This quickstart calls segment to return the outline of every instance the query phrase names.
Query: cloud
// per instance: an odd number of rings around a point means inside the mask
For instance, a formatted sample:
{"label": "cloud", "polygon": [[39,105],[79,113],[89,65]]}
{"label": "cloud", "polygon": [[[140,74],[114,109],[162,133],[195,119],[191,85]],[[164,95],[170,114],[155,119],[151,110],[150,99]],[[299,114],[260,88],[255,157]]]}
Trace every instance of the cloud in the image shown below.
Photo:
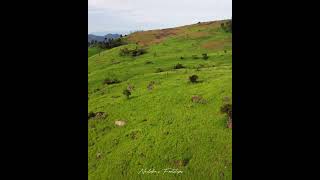
{"label": "cloud", "polygon": [[170,27],[194,23],[200,21],[207,21],[221,19],[231,18],[232,14],[232,0],[155,0],[89,0],[88,3],[89,27],[88,28],[89,32],[100,31],[127,31],[141,29],[150,29]]}

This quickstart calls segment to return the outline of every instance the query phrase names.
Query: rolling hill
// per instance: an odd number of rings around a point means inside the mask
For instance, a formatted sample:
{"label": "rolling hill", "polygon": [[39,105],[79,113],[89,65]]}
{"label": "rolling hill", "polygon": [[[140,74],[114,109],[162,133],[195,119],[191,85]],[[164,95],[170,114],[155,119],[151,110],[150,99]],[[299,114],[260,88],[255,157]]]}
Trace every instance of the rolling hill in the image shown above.
{"label": "rolling hill", "polygon": [[[232,103],[232,33],[224,31],[221,26],[225,21],[206,22],[174,28],[139,32],[133,33],[122,39],[129,44],[106,50],[97,54],[92,52],[88,58],[88,162],[89,179],[190,179],[232,179],[232,129],[227,128],[227,117],[219,111],[225,103]],[[177,169],[183,173],[162,173],[165,168]],[[144,53],[131,55],[122,52],[132,51],[142,49]],[[199,77],[196,83],[191,83],[188,78],[194,74]],[[130,89],[132,95],[127,99],[123,94],[124,89]],[[161,172],[143,174],[141,170],[150,170]],[[89,47],[88,51],[95,52]]]}

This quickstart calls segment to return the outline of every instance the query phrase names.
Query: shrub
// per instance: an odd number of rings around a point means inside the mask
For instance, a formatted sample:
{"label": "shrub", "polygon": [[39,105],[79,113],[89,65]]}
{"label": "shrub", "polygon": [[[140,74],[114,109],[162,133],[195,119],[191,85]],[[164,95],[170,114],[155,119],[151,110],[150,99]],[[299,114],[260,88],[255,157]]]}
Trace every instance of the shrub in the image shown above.
{"label": "shrub", "polygon": [[200,58],[196,55],[192,55],[192,58],[194,59],[198,59]]}
{"label": "shrub", "polygon": [[123,96],[124,94],[127,98],[128,99],[130,98],[128,97],[132,94],[131,93],[128,89],[124,89],[123,92]]}
{"label": "shrub", "polygon": [[180,69],[185,68],[182,64],[178,63],[178,64],[174,66],[174,69]]}
{"label": "shrub", "polygon": [[130,50],[127,48],[122,48],[124,49],[120,49],[119,55],[122,56],[130,55]]}
{"label": "shrub", "polygon": [[203,59],[206,60],[209,58],[207,54],[208,53],[203,53],[202,56]]}
{"label": "shrub", "polygon": [[129,84],[127,88],[127,91],[128,89],[131,93],[133,91],[135,87],[134,86],[134,85]]}
{"label": "shrub", "polygon": [[156,73],[163,72],[165,71],[161,68],[157,68],[156,71]]}
{"label": "shrub", "polygon": [[132,55],[133,57],[141,55],[146,53],[146,50],[142,48],[139,49],[137,48],[132,51]]}
{"label": "shrub", "polygon": [[147,52],[146,49],[142,48],[135,47],[137,48],[133,49],[130,49],[126,48],[120,49],[119,55],[122,56],[130,56],[134,57],[139,56],[146,53]]}
{"label": "shrub", "polygon": [[226,32],[231,32],[232,34],[232,20],[230,20],[225,23],[223,23],[220,25],[221,29],[225,31]]}
{"label": "shrub", "polygon": [[88,120],[92,118],[103,118],[107,117],[107,114],[104,112],[99,112],[93,113],[95,112],[89,112],[88,115]]}
{"label": "shrub", "polygon": [[145,64],[153,64],[153,62],[151,61],[146,61]]}
{"label": "shrub", "polygon": [[88,115],[88,119],[92,119],[91,118],[95,117],[95,113],[91,112],[89,112]]}
{"label": "shrub", "polygon": [[155,83],[154,81],[151,81],[148,85],[147,87],[150,92],[153,88]]}
{"label": "shrub", "polygon": [[108,85],[110,84],[114,84],[122,82],[121,81],[117,79],[114,79],[106,78],[103,83],[105,84],[109,84]]}
{"label": "shrub", "polygon": [[193,75],[189,77],[190,82],[195,83],[197,82],[198,76],[197,75]]}

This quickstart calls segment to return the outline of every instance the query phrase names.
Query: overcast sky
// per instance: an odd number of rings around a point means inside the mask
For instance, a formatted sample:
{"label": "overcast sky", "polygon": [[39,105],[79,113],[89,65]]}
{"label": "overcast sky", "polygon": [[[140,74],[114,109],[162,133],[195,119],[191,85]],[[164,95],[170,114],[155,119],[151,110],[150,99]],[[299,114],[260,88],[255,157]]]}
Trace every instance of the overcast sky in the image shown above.
{"label": "overcast sky", "polygon": [[137,30],[146,30],[164,28],[173,27],[200,22],[225,19],[230,19],[232,16],[232,0],[88,0],[88,32],[96,34],[105,33],[119,33],[123,34]]}

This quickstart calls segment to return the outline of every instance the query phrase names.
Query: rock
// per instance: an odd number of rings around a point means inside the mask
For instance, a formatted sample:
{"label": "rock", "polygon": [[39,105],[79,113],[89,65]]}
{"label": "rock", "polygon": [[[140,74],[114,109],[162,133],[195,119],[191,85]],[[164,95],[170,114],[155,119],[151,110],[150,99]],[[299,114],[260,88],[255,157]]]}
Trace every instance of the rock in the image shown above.
{"label": "rock", "polygon": [[101,153],[97,153],[96,158],[99,159],[101,158]]}
{"label": "rock", "polygon": [[122,120],[117,120],[116,122],[115,120],[115,125],[120,126],[124,126],[126,123],[126,121]]}

